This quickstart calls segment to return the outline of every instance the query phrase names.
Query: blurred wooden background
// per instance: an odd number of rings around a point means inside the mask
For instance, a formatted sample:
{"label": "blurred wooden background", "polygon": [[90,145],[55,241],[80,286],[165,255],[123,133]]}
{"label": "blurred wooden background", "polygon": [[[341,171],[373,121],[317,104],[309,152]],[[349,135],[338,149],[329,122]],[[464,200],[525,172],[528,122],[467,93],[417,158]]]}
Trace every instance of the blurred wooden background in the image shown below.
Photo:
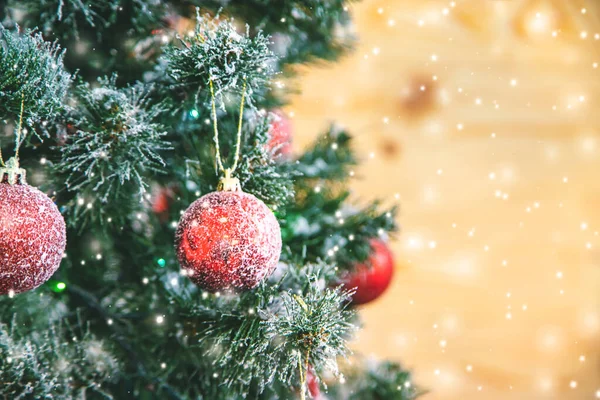
{"label": "blurred wooden background", "polygon": [[356,146],[365,162],[356,172],[363,178],[354,182],[357,198],[379,197],[393,201],[396,193],[400,196],[402,233],[393,245],[397,260],[395,281],[384,297],[362,309],[365,325],[354,347],[361,353],[399,360],[414,371],[416,381],[431,392],[423,399],[600,399],[600,77],[600,2],[593,0],[476,0],[438,1],[416,0],[365,0],[351,6],[360,42],[355,52],[336,64],[306,68],[298,82],[302,91],[286,110],[294,118],[296,147],[301,149],[333,120],[345,125],[356,137]]}

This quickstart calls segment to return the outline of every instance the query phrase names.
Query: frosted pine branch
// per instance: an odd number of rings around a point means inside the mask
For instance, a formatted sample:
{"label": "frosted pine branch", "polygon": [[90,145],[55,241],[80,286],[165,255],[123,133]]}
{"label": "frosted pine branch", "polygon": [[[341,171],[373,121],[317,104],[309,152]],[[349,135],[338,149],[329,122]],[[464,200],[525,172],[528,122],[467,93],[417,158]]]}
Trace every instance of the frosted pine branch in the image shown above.
{"label": "frosted pine branch", "polygon": [[80,85],[75,92],[75,106],[71,109],[69,123],[74,133],[68,134],[66,142],[60,147],[62,158],[55,168],[65,179],[65,184],[68,191],[75,193],[79,196],[70,203],[69,210],[77,221],[81,216],[93,220],[101,214],[96,213],[101,207],[88,208],[86,200],[83,205],[81,200],[87,197],[96,199],[103,204],[102,212],[112,212],[113,220],[129,208],[121,208],[124,202],[140,202],[148,186],[144,178],[149,174],[163,173],[165,163],[159,153],[170,148],[169,144],[163,139],[166,133],[157,118],[165,111],[161,103],[152,103],[150,97],[151,87],[140,83],[124,88],[116,88],[114,77],[99,79],[99,87],[93,88],[87,84]]}
{"label": "frosted pine branch", "polygon": [[240,92],[244,81],[247,85],[247,101],[249,105],[253,105],[253,99],[263,88],[274,72],[275,57],[269,48],[269,38],[261,33],[251,36],[248,25],[243,33],[239,33],[233,20],[222,20],[208,16],[200,16],[198,11],[196,31],[193,36],[181,40],[180,46],[169,46],[165,48],[164,56],[167,66],[166,72],[175,81],[175,85],[184,87],[194,94],[198,103],[200,91],[207,90],[210,79],[214,84],[217,97],[221,98],[225,94],[229,92]]}
{"label": "frosted pine branch", "polygon": [[[119,369],[119,363],[104,344],[88,333],[77,336],[58,326],[49,326],[43,331],[20,337],[15,330],[4,324],[0,324],[0,392],[12,399],[45,398],[62,398],[85,399],[87,395],[94,393],[102,398],[112,398],[102,387],[103,383],[111,381]],[[68,333],[71,339],[66,339]]]}
{"label": "frosted pine branch", "polygon": [[45,42],[39,33],[28,32],[21,34],[5,29],[0,24],[0,119],[18,123],[22,101],[24,112],[24,125],[33,128],[44,122],[52,121],[62,110],[64,106],[64,100],[71,81],[71,75],[64,70],[63,63],[64,53],[57,44]]}

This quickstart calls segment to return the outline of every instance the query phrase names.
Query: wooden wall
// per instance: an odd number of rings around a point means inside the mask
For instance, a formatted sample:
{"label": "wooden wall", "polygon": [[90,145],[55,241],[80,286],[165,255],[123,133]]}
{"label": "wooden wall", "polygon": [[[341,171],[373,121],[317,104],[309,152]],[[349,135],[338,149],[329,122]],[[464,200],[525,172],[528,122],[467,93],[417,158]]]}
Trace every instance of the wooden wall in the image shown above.
{"label": "wooden wall", "polygon": [[358,352],[400,360],[415,372],[415,380],[431,392],[423,399],[600,399],[600,317],[600,65],[600,12],[600,2],[569,0],[466,0],[460,1],[394,0],[366,0],[351,6],[359,42],[356,51],[336,64],[305,67],[296,83],[303,90],[286,110],[294,119],[296,149],[304,147],[333,120],[345,125],[356,137],[356,148],[365,161],[354,184],[357,199],[383,198],[393,203],[395,193],[400,195],[402,233],[392,245],[397,259],[395,282],[382,299],[361,309],[366,326],[354,345]]}

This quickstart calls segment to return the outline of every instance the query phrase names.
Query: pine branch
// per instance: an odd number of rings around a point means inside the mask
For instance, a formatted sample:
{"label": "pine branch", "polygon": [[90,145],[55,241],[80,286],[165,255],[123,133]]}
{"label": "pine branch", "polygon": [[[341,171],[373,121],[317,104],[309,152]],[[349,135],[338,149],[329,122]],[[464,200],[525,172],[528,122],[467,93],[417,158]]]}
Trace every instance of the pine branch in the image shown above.
{"label": "pine branch", "polygon": [[[166,134],[162,125],[157,121],[164,109],[161,103],[151,104],[149,95],[152,88],[139,83],[123,89],[116,88],[114,77],[99,79],[100,87],[92,88],[86,84],[78,85],[75,96],[76,105],[71,110],[69,118],[75,132],[67,137],[67,141],[59,147],[62,155],[61,159],[56,165],[56,169],[67,190],[78,195],[67,204],[67,211],[72,218],[69,222],[84,225],[88,222],[99,222],[106,215],[110,215],[115,222],[123,221],[136,206],[132,202],[132,197],[142,200],[148,186],[145,177],[150,173],[155,174],[164,172],[165,163],[159,153],[170,148],[169,144],[162,139]],[[96,198],[103,206],[88,206]]]}
{"label": "pine branch", "polygon": [[48,122],[52,122],[63,109],[65,97],[71,81],[71,75],[64,70],[63,63],[64,53],[57,44],[52,44],[44,41],[41,34],[29,31],[23,34],[5,29],[0,24],[0,120],[11,120],[18,123],[21,106],[23,103],[23,126],[32,129]]}
{"label": "pine branch", "polygon": [[361,207],[349,203],[350,193],[347,188],[348,178],[351,174],[351,168],[358,163],[351,147],[351,137],[347,132],[332,126],[329,131],[318,139],[299,159],[296,165],[301,174],[295,181],[296,196],[295,202],[291,202],[286,209],[282,229],[282,235],[289,248],[289,253],[284,253],[284,261],[289,254],[306,254],[306,261],[313,262],[322,259],[335,261],[341,271],[351,269],[359,262],[365,261],[371,252],[370,242],[373,238],[383,236],[398,229],[396,222],[397,207],[382,209],[380,202],[376,201]]}
{"label": "pine branch", "polygon": [[[280,57],[283,64],[311,62],[317,60],[334,60],[351,48],[355,38],[353,32],[347,6],[350,1],[342,0],[230,0],[227,4],[227,9],[235,10],[235,14],[243,17],[245,21],[252,22],[252,26],[273,33],[274,50]],[[211,0],[213,7],[217,8],[223,4],[220,0]],[[206,6],[206,1],[200,0],[192,0],[192,3],[202,6]]]}
{"label": "pine branch", "polygon": [[357,164],[356,158],[351,148],[351,137],[347,131],[338,126],[332,125],[326,133],[319,137],[312,147],[303,153],[296,164],[296,168],[302,173],[303,178],[312,183],[314,179],[322,181],[342,181],[348,178],[350,168]]}
{"label": "pine branch", "polygon": [[[199,351],[205,352],[218,372],[218,381],[232,392],[243,396],[252,393],[257,396],[272,384],[281,384],[290,387],[299,384],[299,361],[308,362],[322,369],[337,371],[336,357],[347,354],[346,341],[355,328],[350,322],[354,313],[346,308],[348,293],[337,289],[325,288],[323,280],[316,275],[299,272],[295,278],[285,280],[280,284],[263,284],[256,290],[235,295],[219,294],[204,294],[189,311],[188,321],[196,332],[194,336],[199,342]],[[183,306],[193,304],[194,292],[173,293],[174,300]],[[294,290],[285,288],[294,285]]]}
{"label": "pine branch", "polygon": [[165,12],[165,5],[163,1],[149,0],[8,0],[9,7],[24,11],[28,17],[25,22],[39,28],[47,35],[53,35],[63,38],[79,38],[81,32],[87,29],[95,30],[99,34],[115,24],[121,14],[131,15],[131,26],[140,27],[158,19],[156,18]]}
{"label": "pine branch", "polygon": [[104,344],[88,332],[79,335],[58,325],[48,325],[45,330],[20,336],[14,328],[15,321],[10,324],[0,324],[0,393],[12,399],[43,398],[85,398],[87,394],[93,393],[107,399],[112,399],[111,395],[102,386],[115,378],[114,374],[120,367],[118,362]]}
{"label": "pine branch", "polygon": [[326,369],[337,373],[337,357],[346,356],[349,351],[345,344],[349,335],[355,328],[350,321],[353,316],[353,312],[346,309],[344,305],[350,294],[339,289],[332,289],[321,287],[313,277],[311,283],[301,296],[287,292],[282,293],[280,306],[272,307],[268,318],[266,322],[267,328],[266,334],[275,345],[273,351],[280,356],[278,361],[283,367],[278,370],[279,381],[291,384],[300,365],[303,374],[309,365],[321,370]]}
{"label": "pine branch", "polygon": [[330,386],[328,394],[332,399],[359,400],[413,400],[426,393],[413,384],[410,372],[402,368],[399,364],[391,362],[376,362],[367,360],[366,366],[361,366],[350,368],[346,375],[343,383],[336,383]]}
{"label": "pine branch", "polygon": [[244,80],[247,86],[247,99],[248,105],[252,106],[255,98],[274,73],[273,65],[275,61],[274,55],[269,49],[269,38],[260,32],[251,38],[248,25],[244,34],[238,33],[233,20],[220,20],[207,15],[202,17],[197,10],[197,24],[195,33],[193,37],[181,40],[181,46],[169,46],[164,49],[163,61],[166,65],[166,72],[175,82],[175,86],[184,88],[194,95],[197,103],[199,103],[200,93],[207,90],[210,80],[214,84],[216,96],[221,99],[222,108],[226,107],[222,97],[229,92],[240,92]]}

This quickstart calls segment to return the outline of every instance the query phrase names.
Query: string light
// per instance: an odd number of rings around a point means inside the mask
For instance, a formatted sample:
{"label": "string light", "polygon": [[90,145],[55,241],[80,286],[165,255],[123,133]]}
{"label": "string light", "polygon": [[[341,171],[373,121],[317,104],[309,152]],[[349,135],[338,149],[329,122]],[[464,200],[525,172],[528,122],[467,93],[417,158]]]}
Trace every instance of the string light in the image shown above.
{"label": "string light", "polygon": [[67,286],[65,282],[52,280],[48,282],[51,290],[56,293],[60,293],[66,290]]}

